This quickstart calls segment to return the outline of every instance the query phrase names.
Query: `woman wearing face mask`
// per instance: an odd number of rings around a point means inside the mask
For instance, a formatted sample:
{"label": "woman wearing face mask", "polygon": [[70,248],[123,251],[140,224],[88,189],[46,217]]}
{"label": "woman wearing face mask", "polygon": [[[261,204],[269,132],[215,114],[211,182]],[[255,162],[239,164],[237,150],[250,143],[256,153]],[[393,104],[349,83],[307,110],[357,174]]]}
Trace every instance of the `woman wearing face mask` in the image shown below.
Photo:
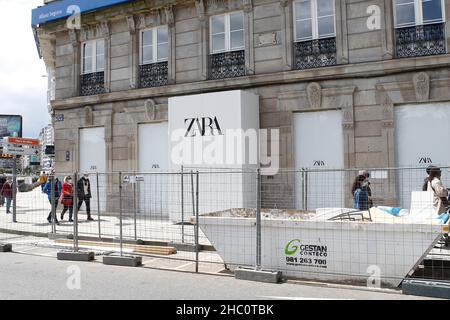
{"label": "woman wearing face mask", "polygon": [[73,188],[72,179],[69,175],[64,178],[64,182],[62,187],[61,202],[63,204],[64,208],[62,212],[60,217],[62,222],[64,215],[69,209],[69,222],[73,222],[72,216],[73,214]]}
{"label": "woman wearing face mask", "polygon": [[368,210],[369,208],[369,196],[367,192],[367,186],[368,182],[367,178],[363,175],[358,175],[355,180],[352,187],[353,201],[353,207],[354,209],[363,210]]}

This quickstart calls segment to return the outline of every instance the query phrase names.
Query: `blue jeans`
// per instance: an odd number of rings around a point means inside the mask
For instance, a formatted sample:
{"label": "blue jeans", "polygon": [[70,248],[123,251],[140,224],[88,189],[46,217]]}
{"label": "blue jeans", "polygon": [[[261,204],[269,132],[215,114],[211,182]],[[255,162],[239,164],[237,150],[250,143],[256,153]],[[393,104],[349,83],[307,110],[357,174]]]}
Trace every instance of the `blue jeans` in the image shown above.
{"label": "blue jeans", "polygon": [[11,202],[12,204],[12,198],[6,198],[6,209],[7,213],[10,212]]}

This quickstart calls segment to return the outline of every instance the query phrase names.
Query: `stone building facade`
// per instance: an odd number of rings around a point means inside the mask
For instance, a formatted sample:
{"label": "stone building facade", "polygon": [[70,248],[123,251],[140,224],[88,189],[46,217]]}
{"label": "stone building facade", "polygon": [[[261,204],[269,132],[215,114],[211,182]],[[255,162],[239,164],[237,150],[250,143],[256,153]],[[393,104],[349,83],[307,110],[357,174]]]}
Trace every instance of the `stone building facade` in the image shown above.
{"label": "stone building facade", "polygon": [[[280,164],[282,168],[295,168],[294,139],[294,115],[299,112],[338,110],[342,112],[344,168],[397,167],[394,111],[397,105],[445,102],[450,109],[450,56],[447,49],[450,45],[450,1],[432,1],[441,9],[442,19],[434,24],[424,24],[424,8],[419,0],[410,0],[416,11],[415,23],[402,28],[399,22],[404,16],[398,0],[332,0],[334,28],[330,37],[321,38],[316,21],[320,18],[321,3],[317,1],[271,0],[138,0],[83,14],[81,29],[68,29],[64,19],[40,25],[37,32],[41,51],[47,67],[56,76],[55,99],[50,103],[55,129],[56,171],[69,172],[79,170],[79,128],[105,127],[106,172],[138,170],[138,124],[168,121],[168,98],[190,94],[240,89],[252,92],[260,96],[260,128],[276,128],[280,130]],[[211,17],[235,12],[242,13],[244,45],[240,50],[226,52],[215,55],[211,53]],[[167,58],[146,71],[152,80],[143,87],[143,69],[140,56],[142,44],[141,30],[167,26]],[[103,58],[105,67],[95,77],[83,78],[83,43],[93,39],[104,39]],[[313,20],[311,37],[299,41],[298,29],[304,18]],[[295,12],[304,5],[320,8],[309,15]],[[270,190],[270,185],[280,185],[276,176],[264,178],[263,185]],[[422,19],[416,18],[420,10]]]}

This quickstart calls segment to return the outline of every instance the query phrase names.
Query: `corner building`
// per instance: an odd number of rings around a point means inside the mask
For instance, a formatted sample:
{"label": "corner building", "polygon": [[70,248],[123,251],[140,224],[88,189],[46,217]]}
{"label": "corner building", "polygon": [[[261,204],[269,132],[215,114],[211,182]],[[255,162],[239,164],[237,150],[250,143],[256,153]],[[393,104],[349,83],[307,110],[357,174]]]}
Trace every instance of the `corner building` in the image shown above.
{"label": "corner building", "polygon": [[[77,1],[50,1],[33,11],[33,25],[40,53],[55,81],[51,111],[55,132],[56,172],[66,172],[90,170],[99,172],[148,171],[155,169],[170,169],[169,161],[170,143],[167,134],[170,121],[168,107],[170,97],[241,90],[258,96],[260,129],[279,128],[280,168],[387,168],[433,164],[447,165],[450,158],[450,149],[442,146],[450,137],[450,54],[450,2],[441,0],[146,0],[80,1],[81,28],[68,29],[67,7]],[[281,174],[263,177],[263,204],[270,207],[270,196],[276,194],[278,207],[299,207],[294,178]],[[399,196],[398,181],[388,172],[373,180],[373,187],[383,203],[397,205]],[[345,204],[350,206],[351,194],[343,190]],[[224,109],[222,114],[204,114],[219,119],[228,112]],[[351,177],[344,177],[346,189],[350,189]],[[438,135],[442,143],[435,142]]]}

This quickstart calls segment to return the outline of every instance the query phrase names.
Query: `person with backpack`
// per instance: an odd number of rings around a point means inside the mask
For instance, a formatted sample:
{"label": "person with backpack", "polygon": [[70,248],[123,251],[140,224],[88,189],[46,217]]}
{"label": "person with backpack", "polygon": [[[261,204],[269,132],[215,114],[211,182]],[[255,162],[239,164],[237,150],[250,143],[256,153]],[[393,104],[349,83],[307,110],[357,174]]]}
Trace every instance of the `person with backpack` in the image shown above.
{"label": "person with backpack", "polygon": [[354,209],[363,210],[368,210],[369,208],[369,196],[367,190],[367,184],[368,182],[366,176],[362,175],[358,175],[355,180],[352,186],[353,202],[353,207]]}
{"label": "person with backpack", "polygon": [[12,212],[10,210],[13,199],[13,183],[11,178],[7,178],[6,182],[3,185],[1,190],[0,191],[0,195],[6,199],[6,213],[8,214]]}
{"label": "person with backpack", "polygon": [[[56,211],[58,206],[60,195],[61,195],[62,187],[61,183],[58,178],[54,176],[54,172],[49,178],[45,184],[43,188],[43,192],[48,195],[48,200],[52,205],[52,197],[53,197],[55,213],[54,219],[56,224],[59,224],[56,214]],[[47,220],[50,224],[52,221],[52,210],[50,210]],[[52,191],[52,187],[53,185],[53,189]]]}
{"label": "person with backpack", "polygon": [[92,196],[91,193],[90,181],[86,172],[80,180],[77,183],[78,207],[79,211],[84,201],[85,203],[87,215],[87,221],[91,221],[95,220],[91,217],[90,206],[90,200]]}
{"label": "person with backpack", "polygon": [[434,167],[430,169],[428,178],[427,191],[433,192],[433,206],[436,210],[438,214],[445,213],[450,205],[448,198],[448,191],[443,185],[441,179],[441,175],[442,173],[440,167]]}
{"label": "person with backpack", "polygon": [[62,186],[62,190],[60,198],[61,198],[61,203],[62,203],[64,207],[60,217],[61,221],[64,219],[64,215],[69,209],[69,222],[73,222],[72,215],[73,217],[73,190],[72,177],[68,176],[64,177],[64,182]]}

